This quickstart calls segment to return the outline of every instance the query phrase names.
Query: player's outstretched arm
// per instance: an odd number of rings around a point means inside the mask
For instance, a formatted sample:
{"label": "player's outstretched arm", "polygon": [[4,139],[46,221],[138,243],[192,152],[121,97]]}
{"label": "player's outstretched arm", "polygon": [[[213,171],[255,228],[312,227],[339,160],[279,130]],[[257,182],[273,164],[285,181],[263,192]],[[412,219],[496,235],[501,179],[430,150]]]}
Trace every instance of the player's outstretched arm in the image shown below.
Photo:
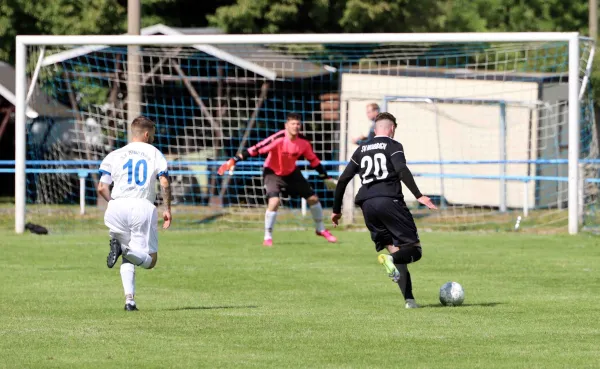
{"label": "player's outstretched arm", "polygon": [[430,198],[421,194],[417,186],[413,176],[411,172],[406,165],[405,165],[401,175],[402,180],[405,184],[411,191],[419,203],[426,206],[430,209],[438,209],[433,203]]}
{"label": "player's outstretched arm", "polygon": [[438,209],[429,197],[422,195],[415,181],[414,177],[408,167],[406,161],[404,153],[402,147],[400,147],[400,150],[393,153],[391,156],[394,167],[399,174],[402,181],[415,197],[418,202],[426,206],[430,209]]}
{"label": "player's outstretched arm", "polygon": [[172,220],[171,209],[172,193],[170,182],[167,176],[160,176],[159,179],[163,195],[163,198],[165,209],[163,213],[163,221],[164,219],[163,228],[165,229],[169,228]]}
{"label": "player's outstretched arm", "polygon": [[223,175],[227,171],[232,172],[238,162],[247,158],[256,156],[260,154],[264,154],[268,153],[275,147],[280,144],[281,140],[285,137],[284,131],[280,131],[246,150],[245,150],[229,159],[223,164],[222,164],[218,170],[218,175]]}
{"label": "player's outstretched arm", "polygon": [[331,219],[334,225],[337,226],[341,217],[341,209],[342,203],[346,188],[349,183],[352,179],[357,172],[358,174],[359,167],[355,160],[351,158],[351,160],[344,170],[340,177],[339,177],[335,191],[333,209],[332,215]]}
{"label": "player's outstretched arm", "polygon": [[319,175],[319,179],[324,180],[326,185],[330,190],[335,189],[336,183],[337,182],[333,181],[323,166],[320,160],[316,154],[315,154],[311,144],[309,142],[305,148],[302,154],[307,161],[308,159],[311,169],[315,170]]}

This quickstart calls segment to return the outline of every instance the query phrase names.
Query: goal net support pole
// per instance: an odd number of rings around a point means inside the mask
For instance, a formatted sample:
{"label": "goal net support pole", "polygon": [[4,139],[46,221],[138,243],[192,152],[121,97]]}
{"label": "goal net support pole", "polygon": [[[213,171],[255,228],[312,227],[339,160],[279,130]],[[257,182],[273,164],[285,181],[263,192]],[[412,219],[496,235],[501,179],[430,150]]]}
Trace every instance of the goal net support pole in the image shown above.
{"label": "goal net support pole", "polygon": [[579,92],[580,53],[579,46],[579,33],[434,33],[392,34],[388,33],[376,34],[296,34],[274,35],[89,35],[57,36],[38,36],[24,35],[16,37],[16,83],[15,132],[15,232],[24,233],[26,216],[26,108],[28,79],[27,78],[27,46],[100,46],[104,45],[135,46],[153,45],[170,46],[237,44],[357,44],[390,43],[441,43],[446,42],[459,43],[494,42],[568,42],[568,48],[568,196],[568,232],[575,235],[579,230],[579,168],[578,164],[580,147]]}
{"label": "goal net support pole", "polygon": [[[403,103],[424,103],[432,106],[435,113],[436,140],[438,145],[439,159],[440,200],[442,209],[446,206],[444,184],[444,159],[442,155],[438,104],[465,104],[498,106],[499,110],[499,127],[498,131],[499,145],[499,155],[498,162],[500,163],[499,172],[500,194],[499,211],[504,214],[507,210],[507,145],[506,141],[507,133],[507,105],[517,106],[529,108],[543,107],[549,110],[549,105],[547,102],[537,101],[530,102],[526,101],[516,101],[492,99],[480,98],[450,98],[428,97],[398,96],[385,96],[381,107],[383,112],[388,112],[388,104],[392,102]],[[527,190],[525,195],[524,210],[528,205]],[[352,204],[349,203],[344,206]]]}

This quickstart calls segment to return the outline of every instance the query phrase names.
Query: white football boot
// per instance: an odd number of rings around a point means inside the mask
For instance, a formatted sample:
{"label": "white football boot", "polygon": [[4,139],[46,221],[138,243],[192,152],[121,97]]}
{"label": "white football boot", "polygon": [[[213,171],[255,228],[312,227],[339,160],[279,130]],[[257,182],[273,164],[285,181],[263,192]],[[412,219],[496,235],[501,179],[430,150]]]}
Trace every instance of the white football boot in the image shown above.
{"label": "white football boot", "polygon": [[405,306],[406,309],[420,308],[419,307],[414,299],[406,299]]}

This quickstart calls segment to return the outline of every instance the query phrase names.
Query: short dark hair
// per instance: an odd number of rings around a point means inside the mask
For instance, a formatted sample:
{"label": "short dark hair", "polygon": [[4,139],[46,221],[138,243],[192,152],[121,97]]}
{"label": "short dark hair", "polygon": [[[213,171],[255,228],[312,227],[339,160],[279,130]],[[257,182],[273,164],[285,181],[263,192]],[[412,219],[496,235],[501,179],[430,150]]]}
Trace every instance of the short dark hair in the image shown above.
{"label": "short dark hair", "polygon": [[141,133],[152,130],[154,127],[155,129],[155,122],[150,119],[144,116],[139,116],[133,120],[131,124],[131,129],[134,134],[139,133]]}
{"label": "short dark hair", "polygon": [[296,113],[289,113],[287,116],[287,121],[294,120],[302,121],[301,116],[300,114]]}
{"label": "short dark hair", "polygon": [[386,112],[382,112],[377,115],[375,119],[375,123],[381,120],[389,120],[394,123],[394,128],[397,128],[397,124],[396,119],[391,113]]}

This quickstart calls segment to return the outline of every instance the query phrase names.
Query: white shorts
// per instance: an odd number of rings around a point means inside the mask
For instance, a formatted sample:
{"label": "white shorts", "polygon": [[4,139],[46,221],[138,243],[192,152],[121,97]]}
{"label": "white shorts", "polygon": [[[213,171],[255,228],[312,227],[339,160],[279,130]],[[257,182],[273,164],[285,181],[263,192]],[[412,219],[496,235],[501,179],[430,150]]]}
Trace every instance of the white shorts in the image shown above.
{"label": "white shorts", "polygon": [[124,248],[143,251],[149,254],[158,252],[158,214],[156,206],[146,199],[126,198],[110,200],[104,216],[105,225],[109,228],[109,232],[110,236],[117,239]]}

